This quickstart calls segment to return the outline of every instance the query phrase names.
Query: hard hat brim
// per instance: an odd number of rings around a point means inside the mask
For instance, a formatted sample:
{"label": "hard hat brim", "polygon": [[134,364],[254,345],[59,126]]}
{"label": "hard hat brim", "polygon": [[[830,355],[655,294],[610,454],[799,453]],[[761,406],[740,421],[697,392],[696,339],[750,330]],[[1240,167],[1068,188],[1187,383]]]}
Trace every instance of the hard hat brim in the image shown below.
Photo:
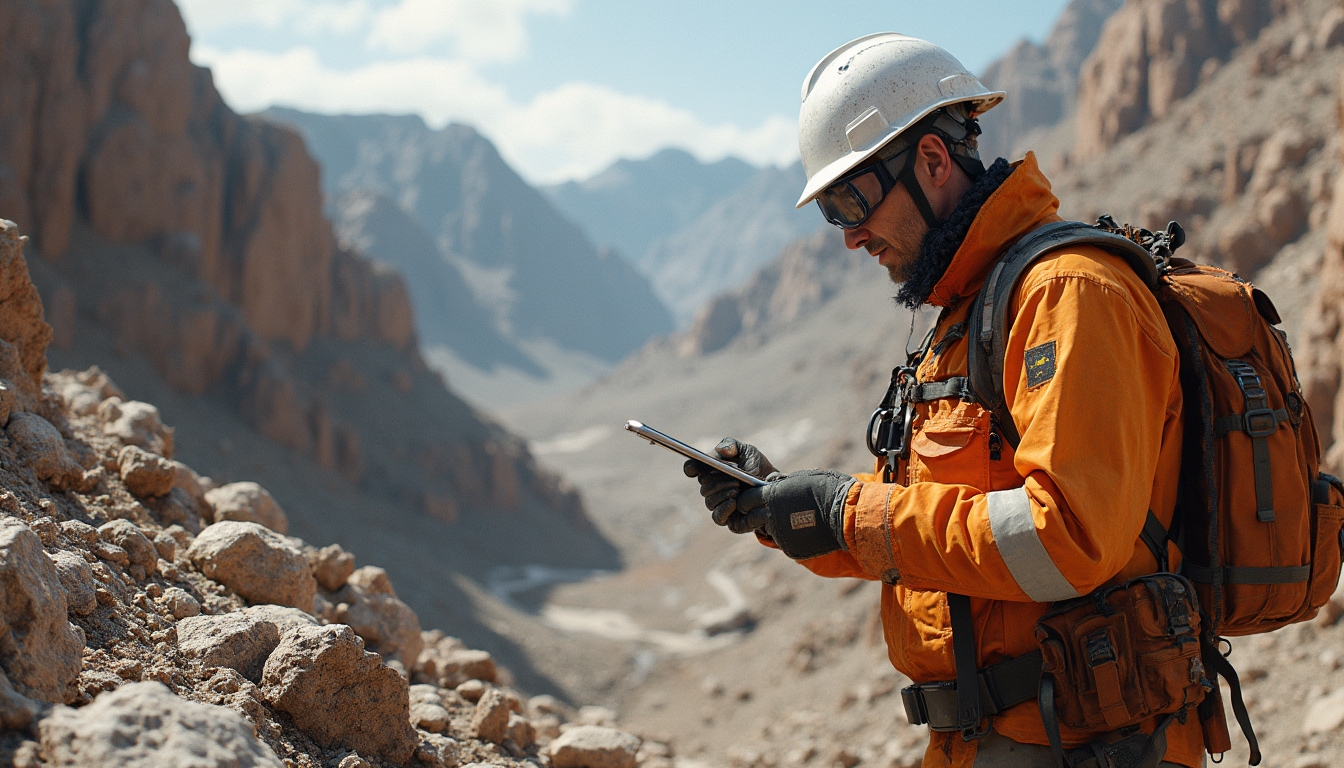
{"label": "hard hat brim", "polygon": [[938,109],[960,103],[970,103],[977,115],[983,114],[1001,103],[1007,95],[1004,91],[987,91],[971,97],[960,95],[935,103],[903,124],[891,128],[884,137],[862,152],[852,152],[833,161],[811,176],[795,207],[800,209],[814,200],[820,192],[851,171],[859,167],[875,156],[892,140]]}

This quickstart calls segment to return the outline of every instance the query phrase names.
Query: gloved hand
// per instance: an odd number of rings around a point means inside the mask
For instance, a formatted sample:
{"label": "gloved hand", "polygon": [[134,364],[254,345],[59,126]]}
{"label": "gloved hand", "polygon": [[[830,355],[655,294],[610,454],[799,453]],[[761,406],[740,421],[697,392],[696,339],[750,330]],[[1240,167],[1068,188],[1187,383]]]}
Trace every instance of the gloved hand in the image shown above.
{"label": "gloved hand", "polygon": [[[715,524],[728,527],[736,533],[743,533],[752,529],[742,528],[733,524],[732,515],[735,510],[738,493],[747,486],[741,482],[694,459],[690,459],[685,462],[683,469],[687,477],[698,477],[702,496]],[[764,480],[778,472],[771,462],[756,447],[732,438],[724,438],[715,448],[715,452],[724,460],[735,464],[749,474]]]}
{"label": "gloved hand", "polygon": [[785,554],[798,561],[848,548],[843,537],[845,500],[856,479],[843,473],[827,470],[806,470],[776,477],[765,486],[744,489],[736,496],[736,510],[732,522],[746,530],[756,530],[770,537]]}

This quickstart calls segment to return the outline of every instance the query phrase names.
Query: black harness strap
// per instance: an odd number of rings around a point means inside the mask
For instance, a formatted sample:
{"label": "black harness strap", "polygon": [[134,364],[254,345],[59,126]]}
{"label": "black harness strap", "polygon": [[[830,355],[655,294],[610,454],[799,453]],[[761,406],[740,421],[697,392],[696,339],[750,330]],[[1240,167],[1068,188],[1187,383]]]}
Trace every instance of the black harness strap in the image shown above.
{"label": "black harness strap", "polygon": [[[1205,667],[1228,682],[1232,695],[1232,703],[1234,715],[1248,742],[1250,754],[1249,764],[1255,766],[1261,762],[1261,754],[1256,736],[1242,695],[1242,691],[1238,676],[1234,668],[1220,652],[1214,644],[1202,639],[1202,657]],[[1206,698],[1222,696],[1217,686],[1215,676],[1215,688],[1207,694]]]}
{"label": "black harness strap", "polygon": [[919,403],[948,398],[970,398],[969,380],[965,377],[952,377],[945,380],[915,384],[911,387],[906,401],[910,403]]}
{"label": "black harness strap", "polygon": [[1168,552],[1166,544],[1168,539],[1168,532],[1151,510],[1147,514],[1143,528],[1140,534],[1140,538],[1150,551],[1157,563],[1158,570],[1164,572],[1170,572]]}
{"label": "black harness strap", "polygon": [[958,727],[966,738],[978,737],[978,726],[981,719],[980,690],[973,622],[969,597],[949,592],[947,598],[952,626],[954,658],[957,672],[956,687],[958,711]]}

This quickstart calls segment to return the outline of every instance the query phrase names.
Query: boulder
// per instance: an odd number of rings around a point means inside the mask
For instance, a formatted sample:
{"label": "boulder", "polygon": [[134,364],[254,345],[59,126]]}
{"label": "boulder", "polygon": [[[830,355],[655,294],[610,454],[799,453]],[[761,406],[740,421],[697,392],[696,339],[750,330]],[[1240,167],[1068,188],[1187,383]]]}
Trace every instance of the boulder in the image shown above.
{"label": "boulder", "polygon": [[27,697],[43,701],[69,703],[79,695],[76,681],[80,673],[84,641],[81,631],[69,623],[65,594],[56,567],[44,551],[39,537],[20,521],[12,518],[0,518],[0,665],[17,691]]}
{"label": "boulder", "polygon": [[477,703],[470,724],[471,734],[477,738],[500,745],[508,735],[508,725],[511,712],[508,702],[499,690],[492,689],[485,692]]}
{"label": "boulder", "polygon": [[313,574],[321,588],[330,592],[335,592],[341,589],[354,571],[355,556],[338,545],[334,544],[323,548],[310,551],[307,555]]}
{"label": "boulder", "polygon": [[316,591],[316,584],[303,553],[278,534],[256,523],[235,521],[225,521],[206,527],[192,544],[186,554],[207,578],[220,582],[250,602],[283,605],[304,609],[311,609]]}
{"label": "boulder", "polygon": [[164,425],[158,409],[151,404],[138,401],[125,401],[114,397],[103,401],[98,407],[98,417],[104,424],[103,432],[107,435],[121,439],[124,443],[137,446],[162,457],[171,459],[173,452],[173,429]]}
{"label": "boulder", "polygon": [[119,457],[119,470],[120,476],[130,492],[139,498],[165,496],[172,490],[177,472],[173,462],[134,445],[128,445],[121,450]]}
{"label": "boulder", "polygon": [[227,667],[235,670],[254,683],[259,681],[267,658],[280,642],[280,633],[276,624],[242,610],[220,615],[203,615],[182,619],[177,625],[179,653],[186,658],[197,661],[202,667]]}
{"label": "boulder", "polygon": [[282,535],[288,532],[287,516],[268,491],[255,482],[235,482],[207,491],[204,496],[206,502],[214,512],[213,522],[220,522],[230,520],[258,523]]}
{"label": "boulder", "polygon": [[83,468],[70,456],[60,432],[47,420],[36,414],[23,412],[11,415],[6,432],[21,457],[32,468],[38,479],[48,481],[54,488],[61,489],[73,488],[83,477]]}
{"label": "boulder", "polygon": [[177,587],[169,587],[164,591],[162,601],[174,618],[178,620],[199,615],[202,611],[199,601],[187,591]]}
{"label": "boulder", "polygon": [[150,768],[158,766],[181,766],[185,768],[282,768],[283,763],[254,736],[252,727],[241,715],[228,708],[182,700],[159,682],[130,683],[98,697],[91,705],[78,710],[60,708],[40,724],[42,748],[48,765],[70,768]]}
{"label": "boulder", "polygon": [[395,659],[408,668],[413,667],[421,653],[423,645],[418,617],[412,609],[393,595],[382,593],[369,593],[350,582],[336,595],[338,602],[333,615],[336,622],[349,625],[368,645],[370,649],[388,659]]}
{"label": "boulder", "polygon": [[554,768],[634,768],[640,743],[638,737],[611,727],[587,725],[582,725],[567,730],[552,742],[547,750]]}
{"label": "boulder", "polygon": [[409,721],[409,696],[407,684],[397,672],[381,664],[377,655],[365,651],[363,643],[350,627],[336,624],[322,627],[299,627],[287,633],[265,664],[262,679],[262,693],[274,708],[287,714],[298,728],[324,748],[342,747],[398,764],[409,760],[418,742]]}
{"label": "boulder", "polygon": [[1218,246],[1224,264],[1227,268],[1244,276],[1250,276],[1272,259],[1278,248],[1258,220],[1248,218],[1238,218],[1229,224],[1223,231],[1218,240]]}
{"label": "boulder", "polygon": [[422,634],[422,639],[426,644],[419,656],[416,666],[424,677],[437,682],[441,687],[454,689],[470,680],[480,680],[492,683],[497,681],[498,669],[491,655],[485,651],[468,649],[459,639],[435,631]]}
{"label": "boulder", "polygon": [[145,573],[152,574],[157,570],[158,551],[155,546],[134,523],[123,519],[117,519],[98,527],[99,536],[102,541],[116,546],[126,551],[131,565],[142,567]]}
{"label": "boulder", "polygon": [[65,594],[68,610],[80,616],[88,615],[95,609],[97,604],[95,591],[96,585],[92,569],[84,558],[68,550],[59,550],[49,555],[54,565]]}

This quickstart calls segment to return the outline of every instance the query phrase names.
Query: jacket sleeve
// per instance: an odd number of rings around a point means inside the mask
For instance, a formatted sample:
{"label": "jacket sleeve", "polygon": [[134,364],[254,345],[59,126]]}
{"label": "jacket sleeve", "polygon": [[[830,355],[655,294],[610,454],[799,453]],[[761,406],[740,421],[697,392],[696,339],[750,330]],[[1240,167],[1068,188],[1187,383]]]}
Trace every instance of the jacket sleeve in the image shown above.
{"label": "jacket sleeve", "polygon": [[[1014,467],[1026,482],[1019,488],[989,492],[969,486],[926,482],[907,487],[868,482],[851,495],[846,511],[849,552],[867,574],[917,590],[950,591],[996,600],[1048,602],[1088,593],[1116,575],[1131,558],[1147,512],[1164,437],[1179,433],[1179,389],[1175,348],[1156,303],[1134,298],[1134,288],[1089,271],[1055,271],[1019,287],[1019,308],[1006,345],[1005,396],[1022,439],[1014,456]],[[1028,378],[1027,363],[1036,366]]]}

